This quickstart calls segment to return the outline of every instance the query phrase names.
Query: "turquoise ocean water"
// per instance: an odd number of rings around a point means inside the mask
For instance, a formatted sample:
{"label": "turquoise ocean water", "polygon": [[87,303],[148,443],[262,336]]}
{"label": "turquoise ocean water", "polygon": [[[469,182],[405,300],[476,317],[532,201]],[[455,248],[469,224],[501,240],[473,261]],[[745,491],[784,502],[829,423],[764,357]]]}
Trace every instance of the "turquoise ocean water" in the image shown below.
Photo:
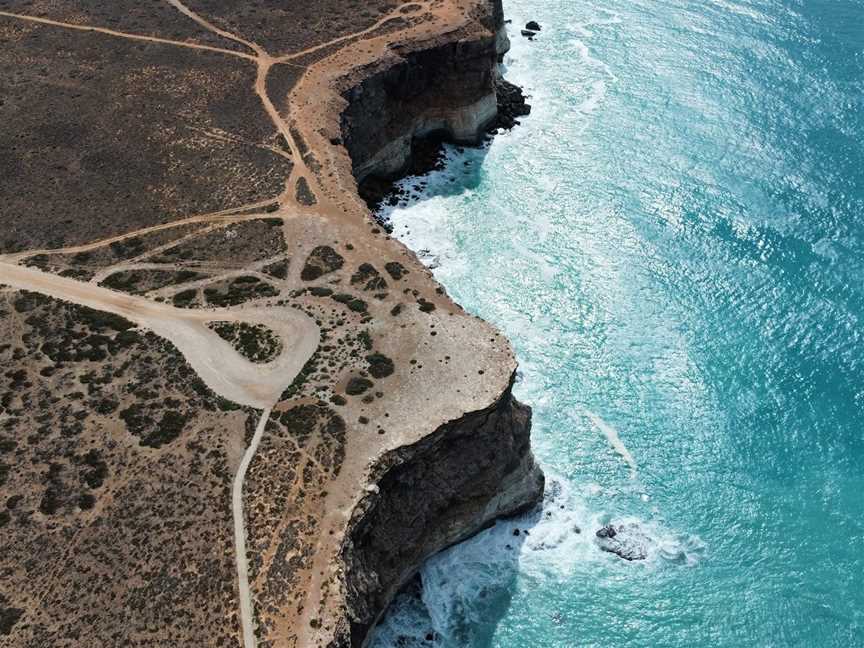
{"label": "turquoise ocean water", "polygon": [[[513,340],[521,365],[517,396],[534,408],[534,449],[548,475],[548,492],[542,511],[502,524],[430,560],[422,571],[422,595],[400,597],[377,632],[375,648],[673,647],[864,646],[864,105],[864,1],[855,0],[508,0],[514,46],[506,61],[508,77],[531,94],[534,111],[521,127],[481,151],[449,150],[449,167],[428,177],[424,193],[390,212],[398,236],[426,259],[457,302],[499,326]],[[609,523],[632,523],[648,559],[632,563],[600,550],[594,531]],[[534,43],[519,36],[518,28],[532,18],[544,27]]]}

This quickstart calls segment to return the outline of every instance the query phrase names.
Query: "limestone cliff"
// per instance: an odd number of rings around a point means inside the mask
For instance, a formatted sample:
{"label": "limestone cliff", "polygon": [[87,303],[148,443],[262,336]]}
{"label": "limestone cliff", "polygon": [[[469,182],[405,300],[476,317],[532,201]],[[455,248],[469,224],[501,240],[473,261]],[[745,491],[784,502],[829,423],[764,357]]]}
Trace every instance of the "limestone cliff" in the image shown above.
{"label": "limestone cliff", "polygon": [[399,174],[409,163],[413,140],[436,133],[455,143],[477,144],[498,115],[496,86],[499,79],[498,62],[509,47],[500,2],[493,2],[475,24],[484,30],[469,36],[455,34],[418,48],[414,45],[399,44],[391,48],[398,57],[376,69],[343,94],[348,106],[342,114],[341,128],[345,146],[351,158],[354,176],[360,183],[369,176],[387,177]]}
{"label": "limestone cliff", "polygon": [[[312,648],[361,646],[396,590],[432,554],[537,501],[544,482],[529,450],[530,412],[510,395],[517,361],[501,333],[457,305],[413,253],[374,222],[356,190],[358,176],[398,173],[417,137],[439,129],[456,141],[475,142],[496,114],[502,85],[496,64],[507,43],[500,0],[323,0],[313,3],[260,3],[252,16],[243,3],[173,0],[144,15],[124,3],[68,0],[35,10],[22,0],[0,18],[12,46],[0,49],[5,68],[19,71],[22,83],[0,110],[20,140],[9,194],[12,206],[0,244],[4,299],[0,301],[0,358],[11,371],[0,388],[0,483],[11,504],[0,515],[0,634],[7,645],[116,645]],[[121,98],[107,112],[101,97]]]}
{"label": "limestone cliff", "polygon": [[[346,529],[341,552],[345,617],[336,621],[337,630],[331,648],[367,645],[369,632],[401,586],[414,576],[425,559],[491,525],[496,518],[516,514],[536,504],[543,497],[544,479],[530,449],[531,410],[512,397],[513,370],[489,405],[448,421],[414,443],[393,449],[379,458],[370,471],[368,492],[355,508]],[[476,145],[498,116],[499,60],[509,47],[500,0],[490,1],[476,23],[483,29],[440,37],[430,43],[401,44],[390,47],[398,56],[382,65],[370,66],[366,75],[342,94],[347,104],[341,116],[341,136],[351,160],[353,175],[359,183],[369,176],[397,176],[410,162],[414,140],[438,131],[451,141]]]}
{"label": "limestone cliff", "polygon": [[410,157],[412,140],[439,130],[457,142],[476,143],[486,126],[496,118],[497,108],[494,85],[495,75],[494,69],[495,57],[494,38],[476,41],[446,43],[433,49],[407,53],[400,63],[378,72],[350,91],[347,96],[348,108],[343,115],[343,129],[345,144],[352,159],[355,178],[361,181],[369,175],[387,176],[397,173],[406,166]]}
{"label": "limestone cliff", "polygon": [[500,398],[486,409],[468,414],[443,426],[417,443],[389,452],[376,465],[373,476],[376,486],[354,511],[343,549],[350,628],[350,644],[343,637],[338,645],[363,646],[369,630],[400,587],[414,575],[424,560],[440,550],[465,539],[492,524],[496,518],[516,514],[536,504],[543,495],[544,477],[534,460],[530,447],[531,409],[514,399],[509,385]]}

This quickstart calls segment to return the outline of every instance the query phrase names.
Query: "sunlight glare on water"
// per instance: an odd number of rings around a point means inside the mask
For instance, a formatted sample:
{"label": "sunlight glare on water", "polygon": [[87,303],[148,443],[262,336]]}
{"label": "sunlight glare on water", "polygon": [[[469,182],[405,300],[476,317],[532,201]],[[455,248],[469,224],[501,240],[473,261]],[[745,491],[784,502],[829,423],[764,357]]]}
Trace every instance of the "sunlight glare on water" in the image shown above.
{"label": "sunlight glare on water", "polygon": [[[576,646],[864,646],[864,144],[864,4],[859,0],[611,0],[510,0],[506,5],[514,47],[506,62],[506,75],[529,93],[535,110],[523,125],[482,150],[448,149],[449,164],[428,178],[428,187],[389,212],[397,236],[424,258],[457,302],[500,327],[514,343],[521,365],[517,396],[534,408],[533,447],[548,476],[548,491],[542,510],[498,526],[429,560],[422,571],[422,594],[401,596],[377,631],[374,648],[570,648]],[[595,532],[607,523],[630,525],[646,560],[629,562],[601,550]],[[534,43],[520,37],[518,28],[532,18],[544,27]]]}

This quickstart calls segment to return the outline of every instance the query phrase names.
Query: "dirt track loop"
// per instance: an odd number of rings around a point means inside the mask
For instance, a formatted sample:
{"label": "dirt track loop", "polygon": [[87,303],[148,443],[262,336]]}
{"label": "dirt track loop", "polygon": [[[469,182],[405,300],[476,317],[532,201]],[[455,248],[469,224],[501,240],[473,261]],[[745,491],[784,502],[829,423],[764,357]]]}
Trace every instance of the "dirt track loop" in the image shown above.
{"label": "dirt track loop", "polygon": [[[31,291],[121,316],[171,341],[184,356],[196,372],[214,392],[232,401],[261,409],[272,407],[316,349],[319,341],[319,330],[311,318],[293,309],[269,309],[257,308],[205,310],[186,310],[89,284],[0,261],[0,281],[16,288]],[[266,324],[283,340],[283,352],[277,359],[266,365],[254,364],[243,357],[206,325],[209,321],[241,321]]]}

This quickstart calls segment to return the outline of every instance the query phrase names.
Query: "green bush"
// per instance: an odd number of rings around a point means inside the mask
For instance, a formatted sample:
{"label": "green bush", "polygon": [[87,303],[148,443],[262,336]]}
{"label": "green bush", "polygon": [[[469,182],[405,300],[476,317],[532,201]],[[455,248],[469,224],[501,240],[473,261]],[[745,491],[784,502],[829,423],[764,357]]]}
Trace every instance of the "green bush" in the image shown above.
{"label": "green bush", "polygon": [[384,378],[393,374],[395,369],[393,361],[388,357],[380,353],[374,353],[366,357],[366,359],[369,364],[369,372],[374,378],[379,379]]}
{"label": "green bush", "polygon": [[374,383],[366,378],[360,377],[352,377],[349,381],[346,387],[346,393],[353,396],[360,395],[367,391],[369,389],[373,387]]}
{"label": "green bush", "polygon": [[436,308],[434,303],[428,301],[423,298],[418,298],[419,310],[425,313],[429,313],[435,310]]}
{"label": "green bush", "polygon": [[390,275],[393,279],[398,281],[405,275],[409,272],[401,263],[393,261],[395,262],[389,262],[385,265],[385,269]]}

